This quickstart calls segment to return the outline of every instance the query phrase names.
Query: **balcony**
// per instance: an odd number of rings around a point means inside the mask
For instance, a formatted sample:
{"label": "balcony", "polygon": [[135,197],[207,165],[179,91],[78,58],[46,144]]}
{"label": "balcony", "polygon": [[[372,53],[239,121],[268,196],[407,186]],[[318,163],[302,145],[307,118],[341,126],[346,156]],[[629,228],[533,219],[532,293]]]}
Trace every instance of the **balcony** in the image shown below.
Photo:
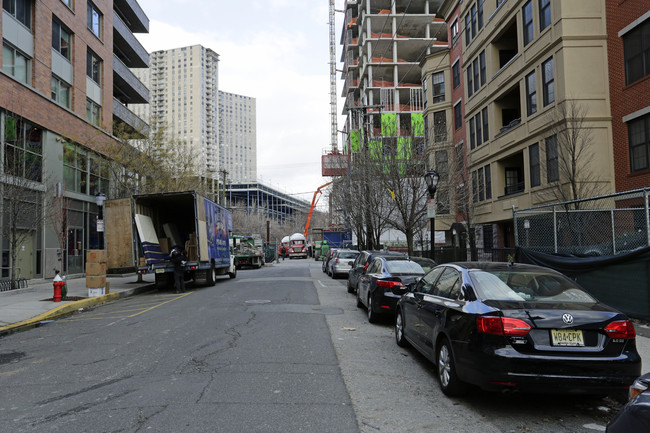
{"label": "balcony", "polygon": [[115,54],[113,57],[113,92],[115,97],[125,104],[130,103],[145,103],[149,102],[149,90]]}
{"label": "balcony", "polygon": [[119,16],[115,11],[113,24],[114,28],[114,51],[119,54],[119,58],[130,68],[145,68],[149,67],[149,54],[136,38],[128,27]]}
{"label": "balcony", "polygon": [[149,19],[144,12],[136,0],[114,0],[113,5],[113,9],[123,18],[125,23],[133,33],[149,33]]}
{"label": "balcony", "polygon": [[124,105],[117,99],[113,97],[113,117],[114,121],[122,123],[128,126],[128,132],[137,134],[142,137],[148,136],[150,130],[149,125]]}

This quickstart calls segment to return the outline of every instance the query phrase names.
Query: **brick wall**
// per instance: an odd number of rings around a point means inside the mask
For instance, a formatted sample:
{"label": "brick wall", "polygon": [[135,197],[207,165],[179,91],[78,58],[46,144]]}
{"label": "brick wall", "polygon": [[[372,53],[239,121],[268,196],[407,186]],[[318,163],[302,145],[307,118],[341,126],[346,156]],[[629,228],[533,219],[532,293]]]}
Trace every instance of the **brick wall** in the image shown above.
{"label": "brick wall", "polygon": [[628,135],[627,125],[621,120],[624,116],[650,106],[650,75],[627,86],[625,85],[625,75],[623,41],[618,35],[619,31],[648,11],[648,0],[625,0],[623,1],[606,1],[607,7],[606,13],[607,19],[608,47],[609,81],[611,105],[616,191],[623,191],[650,186],[650,170],[635,173],[631,173],[630,169]]}
{"label": "brick wall", "polygon": [[[0,72],[0,107],[4,108],[79,143],[102,153],[102,149],[113,140],[106,131],[112,132],[113,76],[113,2],[97,0],[93,3],[103,13],[102,39],[97,38],[87,27],[86,17],[87,5],[86,0],[78,0],[74,2],[74,12],[59,0],[36,0],[34,10],[34,58],[32,62],[33,89],[18,82]],[[73,32],[72,50],[73,84],[71,99],[71,113],[50,100],[52,68],[52,14]],[[104,132],[86,122],[86,60],[87,46],[103,59],[101,76],[102,86],[102,127]]]}

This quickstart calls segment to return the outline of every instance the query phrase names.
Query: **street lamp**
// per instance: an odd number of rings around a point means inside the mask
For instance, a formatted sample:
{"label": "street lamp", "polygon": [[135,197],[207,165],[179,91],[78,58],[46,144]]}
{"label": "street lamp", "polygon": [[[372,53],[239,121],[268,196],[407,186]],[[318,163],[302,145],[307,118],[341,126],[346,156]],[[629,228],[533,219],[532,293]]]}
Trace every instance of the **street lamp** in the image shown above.
{"label": "street lamp", "polygon": [[429,196],[429,199],[427,203],[427,215],[430,219],[431,244],[430,245],[430,258],[435,261],[435,251],[434,247],[435,241],[435,216],[436,208],[435,199],[434,199],[439,179],[439,174],[434,170],[430,170],[423,176],[426,183]]}
{"label": "street lamp", "polygon": [[97,226],[99,249],[104,249],[104,220],[103,211],[104,203],[107,198],[105,194],[101,193],[97,193],[95,199],[96,197],[96,204],[98,208]]}

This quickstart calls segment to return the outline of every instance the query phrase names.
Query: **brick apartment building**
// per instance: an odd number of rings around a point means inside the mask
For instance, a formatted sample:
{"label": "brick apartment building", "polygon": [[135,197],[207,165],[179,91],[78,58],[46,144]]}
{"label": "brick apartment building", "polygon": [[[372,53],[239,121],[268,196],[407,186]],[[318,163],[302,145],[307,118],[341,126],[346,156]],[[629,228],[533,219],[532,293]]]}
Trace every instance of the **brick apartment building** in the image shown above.
{"label": "brick apartment building", "polygon": [[149,56],[133,34],[148,32],[149,21],[136,0],[4,0],[0,26],[3,46],[0,76],[0,160],[0,187],[4,200],[0,201],[0,225],[3,229],[0,278],[8,278],[12,257],[7,229],[11,223],[7,210],[11,204],[7,193],[12,185],[21,184],[25,189],[25,196],[45,204],[48,198],[58,193],[64,197],[67,233],[64,251],[60,255],[58,238],[48,221],[46,208],[37,225],[30,225],[26,217],[17,224],[25,235],[19,247],[16,261],[22,278],[52,277],[54,268],[67,267],[67,274],[83,273],[85,250],[97,247],[101,240],[96,227],[97,208],[94,195],[101,193],[110,195],[110,177],[107,167],[107,148],[117,143],[112,135],[114,122],[123,123],[133,130],[142,131],[148,127],[127,106],[131,104],[147,103],[149,91],[128,68],[148,68]]}
{"label": "brick apartment building", "polygon": [[614,154],[616,191],[626,191],[650,186],[650,4],[643,0],[628,0],[623,2],[607,2],[607,46]]}

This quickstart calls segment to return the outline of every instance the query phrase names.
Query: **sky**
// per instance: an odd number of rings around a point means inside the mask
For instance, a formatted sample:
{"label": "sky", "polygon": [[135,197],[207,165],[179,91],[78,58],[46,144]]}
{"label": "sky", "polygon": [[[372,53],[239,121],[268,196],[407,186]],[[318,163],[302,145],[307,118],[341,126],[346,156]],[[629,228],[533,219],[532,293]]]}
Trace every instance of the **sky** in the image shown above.
{"label": "sky", "polygon": [[[330,148],[329,27],[329,0],[138,0],[150,21],[149,33],[135,35],[149,52],[199,44],[219,54],[219,90],[257,98],[257,161],[258,180],[272,187],[310,202],[317,188],[331,180],[321,176],[320,156]],[[336,20],[337,68],[341,69],[339,40],[343,16],[337,12]],[[337,96],[340,95],[342,82],[337,72]],[[336,9],[343,9],[343,0],[337,0]],[[341,100],[339,99],[337,113],[341,113]],[[320,199],[319,206],[321,210],[325,200]],[[339,130],[344,119],[339,116]]]}

